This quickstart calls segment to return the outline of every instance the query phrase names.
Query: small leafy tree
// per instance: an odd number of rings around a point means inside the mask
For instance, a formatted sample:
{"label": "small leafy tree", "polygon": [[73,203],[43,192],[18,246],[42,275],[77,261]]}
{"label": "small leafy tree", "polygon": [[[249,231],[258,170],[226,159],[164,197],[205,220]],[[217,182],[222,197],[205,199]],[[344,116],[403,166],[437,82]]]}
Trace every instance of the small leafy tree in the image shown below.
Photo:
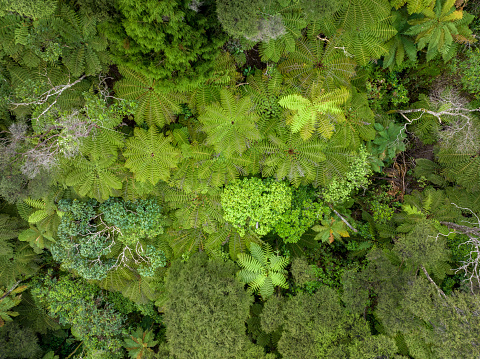
{"label": "small leafy tree", "polygon": [[42,350],[38,342],[38,336],[31,328],[23,327],[17,323],[13,322],[6,326],[0,328],[0,356],[7,359],[22,358],[28,359],[37,358],[42,354]]}
{"label": "small leafy tree", "polygon": [[288,285],[286,281],[286,276],[287,272],[285,268],[289,263],[289,258],[280,256],[273,253],[272,249],[269,244],[265,244],[262,249],[257,243],[250,243],[250,255],[242,253],[238,255],[238,263],[243,269],[238,272],[238,278],[243,282],[249,285],[252,291],[259,292],[264,300],[274,293],[274,288],[278,286],[287,289]]}
{"label": "small leafy tree", "polygon": [[280,339],[277,345],[279,353],[285,358],[363,358],[374,359],[382,356],[393,357],[397,350],[394,340],[384,335],[372,336],[367,322],[361,317],[356,317],[348,313],[341,304],[338,295],[334,289],[323,286],[312,295],[302,293],[287,299],[274,298],[266,303],[260,316],[262,329],[267,333],[280,331]]}
{"label": "small leafy tree", "polygon": [[93,199],[86,202],[61,200],[59,204],[59,209],[62,216],[57,235],[58,239],[51,251],[54,259],[61,262],[65,269],[74,270],[83,278],[101,280],[107,276],[108,272],[121,266],[126,266],[133,271],[135,269],[145,277],[151,277],[157,268],[165,266],[166,262],[165,256],[163,251],[145,242],[149,239],[163,233],[163,226],[166,222],[160,206],[153,200],[125,201],[113,198],[100,205]]}
{"label": "small leafy tree", "polygon": [[114,3],[118,14],[102,27],[108,38],[112,40],[110,49],[116,62],[151,78],[155,78],[161,82],[163,88],[168,89],[186,90],[199,85],[210,77],[215,66],[215,61],[226,38],[217,19],[213,0],[204,1],[201,6],[189,6],[193,2],[189,0],[177,0],[167,1],[147,0],[140,4],[133,0],[121,0]]}
{"label": "small leafy tree", "polygon": [[245,334],[245,322],[249,316],[250,305],[254,302],[252,295],[245,291],[241,283],[235,278],[236,266],[232,261],[228,261],[209,259],[203,252],[190,257],[186,263],[179,260],[173,262],[167,275],[165,287],[168,294],[168,300],[165,307],[164,321],[166,325],[166,337],[172,356],[184,359],[195,357],[205,359],[222,359],[229,358],[234,359],[263,358],[263,348],[253,345]]}
{"label": "small leafy tree", "polygon": [[47,277],[37,280],[32,287],[32,294],[48,311],[50,316],[59,318],[59,323],[72,325],[72,334],[83,342],[84,346],[91,355],[96,352],[104,358],[120,358],[122,353],[122,344],[120,338],[122,331],[122,327],[126,318],[121,314],[113,309],[111,304],[106,301],[98,287],[81,279],[75,279],[69,275],[56,278]]}

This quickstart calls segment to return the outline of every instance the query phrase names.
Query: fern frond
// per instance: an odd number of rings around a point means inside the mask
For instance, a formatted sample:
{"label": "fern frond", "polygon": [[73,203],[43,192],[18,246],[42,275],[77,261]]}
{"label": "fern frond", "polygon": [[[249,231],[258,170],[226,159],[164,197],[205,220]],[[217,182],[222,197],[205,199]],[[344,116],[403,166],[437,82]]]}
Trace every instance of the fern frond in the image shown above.
{"label": "fern frond", "polygon": [[420,13],[425,9],[428,8],[432,7],[432,6],[435,1],[436,0],[390,0],[391,5],[397,9],[401,8],[402,6],[407,5],[407,9],[409,14]]}
{"label": "fern frond", "polygon": [[10,253],[0,253],[0,286],[10,286],[24,275],[30,275],[35,273],[39,268],[38,264],[40,260],[38,256],[31,249],[28,244],[17,242],[14,248],[14,251]]}
{"label": "fern frond", "polygon": [[285,132],[280,135],[269,135],[268,139],[259,144],[257,150],[262,152],[266,158],[262,162],[262,173],[265,177],[274,176],[279,180],[287,178],[294,186],[311,183],[315,178],[315,172],[317,167],[326,160],[324,152],[326,149],[326,143],[318,139],[311,139],[305,142],[299,135]]}
{"label": "fern frond", "polygon": [[318,86],[329,91],[338,86],[344,86],[348,84],[350,78],[354,75],[355,63],[352,59],[346,56],[343,51],[329,44],[325,48],[325,43],[317,38],[308,40],[304,39],[297,41],[295,52],[289,55],[288,58],[279,65],[279,71],[288,78],[292,79],[294,84],[298,84],[305,92],[309,93],[312,86]]}
{"label": "fern frond", "polygon": [[247,148],[250,142],[258,140],[261,138],[260,134],[255,124],[259,117],[252,111],[253,105],[249,97],[236,99],[234,95],[226,89],[222,89],[220,95],[221,103],[216,103],[206,106],[204,113],[199,116],[199,120],[203,125],[203,130],[208,134],[207,142],[212,145],[217,153],[222,153],[227,157],[231,156],[235,152],[242,154]]}
{"label": "fern frond", "polygon": [[341,145],[335,144],[335,141],[331,141],[333,142],[323,150],[324,161],[318,163],[318,164],[315,168],[314,179],[312,184],[316,187],[326,186],[331,183],[331,181],[337,178],[341,178],[348,172],[350,160],[354,156],[353,152],[345,148],[343,144]]}
{"label": "fern frond", "polygon": [[90,132],[89,136],[84,139],[82,143],[81,150],[85,155],[89,154],[93,160],[98,160],[106,155],[109,156],[116,157],[118,152],[119,148],[123,147],[124,143],[124,134],[115,130],[107,128],[95,128]]}
{"label": "fern frond", "polygon": [[125,167],[131,169],[134,173],[138,181],[147,181],[155,185],[160,180],[166,181],[170,176],[170,169],[175,168],[179,160],[180,153],[169,143],[173,140],[170,136],[166,137],[158,132],[155,126],[151,126],[147,132],[143,128],[136,127],[134,131],[134,137],[127,139],[126,148],[123,153],[123,156],[126,157]]}
{"label": "fern frond", "polygon": [[454,149],[443,149],[438,154],[438,162],[444,166],[444,173],[447,179],[451,181],[454,181],[472,192],[476,192],[480,190],[480,156],[475,152],[465,152]]}
{"label": "fern frond", "polygon": [[21,224],[19,219],[14,217],[11,217],[5,214],[0,214],[0,241],[5,241],[17,237],[20,231]]}
{"label": "fern frond", "polygon": [[46,310],[39,305],[30,293],[30,291],[25,291],[27,292],[22,293],[22,301],[16,309],[19,315],[15,320],[20,324],[26,327],[32,328],[36,332],[43,334],[47,334],[48,330],[56,330],[60,328],[60,326],[55,319],[51,317],[47,314]]}
{"label": "fern frond", "polygon": [[155,80],[147,77],[128,68],[121,68],[120,70],[124,78],[116,83],[114,88],[118,97],[129,100],[134,100],[138,102],[138,106],[135,113],[135,122],[140,125],[145,122],[150,126],[155,125],[161,128],[166,124],[175,121],[175,114],[181,112],[180,104],[186,102],[186,98],[182,95],[176,92],[162,92]]}
{"label": "fern frond", "polygon": [[116,166],[116,157],[110,156],[106,156],[96,161],[81,156],[69,161],[70,165],[66,164],[66,168],[70,168],[64,179],[66,185],[73,186],[76,192],[81,196],[87,196],[91,198],[95,198],[100,201],[106,200],[110,197],[115,197],[118,193],[116,192],[122,188],[122,183],[119,177],[119,173],[120,169]]}

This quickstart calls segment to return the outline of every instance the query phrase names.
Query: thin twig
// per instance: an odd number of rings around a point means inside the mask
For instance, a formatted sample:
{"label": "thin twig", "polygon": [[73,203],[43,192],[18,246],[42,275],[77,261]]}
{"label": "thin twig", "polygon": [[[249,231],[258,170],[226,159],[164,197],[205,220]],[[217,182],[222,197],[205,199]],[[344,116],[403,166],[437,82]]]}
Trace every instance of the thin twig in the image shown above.
{"label": "thin twig", "polygon": [[331,208],[336,215],[350,228],[353,232],[357,233],[359,231],[357,230],[353,227],[353,226],[349,224],[347,220],[342,216],[341,217],[340,213],[335,210],[336,209]]}

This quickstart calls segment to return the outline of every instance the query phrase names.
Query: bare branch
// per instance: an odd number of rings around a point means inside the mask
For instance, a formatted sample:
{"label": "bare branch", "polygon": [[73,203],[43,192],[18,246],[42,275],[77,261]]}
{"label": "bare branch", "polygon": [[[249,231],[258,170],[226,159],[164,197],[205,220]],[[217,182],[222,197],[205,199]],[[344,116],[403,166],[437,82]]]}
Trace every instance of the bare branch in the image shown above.
{"label": "bare branch", "polygon": [[7,297],[19,284],[22,280],[18,280],[13,286],[13,287],[8,290],[1,298],[0,296],[0,301]]}
{"label": "bare branch", "polygon": [[336,215],[350,228],[353,232],[357,233],[359,231],[357,230],[353,227],[353,226],[349,224],[347,220],[342,216],[341,215],[339,212],[332,208],[331,208]]}
{"label": "bare branch", "polygon": [[421,268],[429,281],[433,284],[439,293],[439,295],[445,299],[446,300],[448,300],[447,296],[445,294],[441,289],[433,280],[429,275],[427,271],[424,266],[421,266]]}
{"label": "bare branch", "polygon": [[[39,105],[44,104],[49,101],[50,98],[55,97],[55,102],[62,93],[66,90],[72,87],[83,80],[87,76],[83,75],[72,83],[69,81],[67,84],[54,86],[50,89],[39,96],[36,100],[28,102],[21,102],[19,103],[15,102],[9,103],[16,108],[22,106]],[[47,80],[51,83],[49,79]],[[49,108],[52,106],[50,104]]]}

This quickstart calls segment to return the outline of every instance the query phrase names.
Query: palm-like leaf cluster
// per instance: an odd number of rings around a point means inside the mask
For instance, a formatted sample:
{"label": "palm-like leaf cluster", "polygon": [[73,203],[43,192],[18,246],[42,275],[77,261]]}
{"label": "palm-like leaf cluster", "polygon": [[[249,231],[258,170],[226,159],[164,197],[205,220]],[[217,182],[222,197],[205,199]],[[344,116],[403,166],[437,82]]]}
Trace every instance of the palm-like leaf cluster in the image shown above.
{"label": "palm-like leaf cluster", "polygon": [[122,68],[121,72],[124,78],[115,84],[115,90],[118,97],[128,100],[135,100],[138,104],[135,113],[135,122],[140,125],[145,122],[150,126],[155,125],[162,127],[166,124],[175,120],[175,114],[180,113],[180,104],[186,101],[185,97],[176,92],[165,92],[160,89],[155,79],[146,76],[127,68]]}
{"label": "palm-like leaf cluster", "polygon": [[458,43],[471,43],[475,41],[469,28],[468,24],[473,20],[473,16],[455,8],[455,0],[436,0],[431,6],[422,10],[423,17],[409,21],[412,27],[405,33],[409,35],[416,35],[416,41],[420,50],[427,46],[427,61],[433,59],[439,52],[443,58],[446,62],[453,57]]}
{"label": "palm-like leaf cluster", "polygon": [[166,181],[170,176],[170,169],[175,168],[179,159],[179,152],[170,144],[172,140],[171,137],[167,137],[159,133],[155,126],[151,126],[148,131],[141,128],[135,128],[135,133],[134,137],[128,139],[126,143],[126,150],[122,153],[126,159],[125,166],[134,172],[138,181],[145,182],[147,181],[155,185],[160,180]]}
{"label": "palm-like leaf cluster", "polygon": [[284,257],[274,254],[271,247],[266,243],[262,249],[257,243],[250,243],[250,255],[242,253],[238,255],[238,263],[243,269],[239,271],[237,275],[241,281],[249,285],[252,291],[259,292],[264,300],[274,293],[274,288],[278,286],[282,288],[289,288],[286,279],[286,267],[289,263],[289,258]]}
{"label": "palm-like leaf cluster", "polygon": [[242,155],[252,142],[261,139],[260,134],[255,124],[259,117],[253,111],[253,105],[249,97],[245,97],[237,100],[234,95],[224,88],[220,94],[220,103],[217,102],[205,107],[205,112],[199,118],[204,130],[209,137],[208,141],[214,148],[217,153],[222,153],[229,157],[235,152]]}

